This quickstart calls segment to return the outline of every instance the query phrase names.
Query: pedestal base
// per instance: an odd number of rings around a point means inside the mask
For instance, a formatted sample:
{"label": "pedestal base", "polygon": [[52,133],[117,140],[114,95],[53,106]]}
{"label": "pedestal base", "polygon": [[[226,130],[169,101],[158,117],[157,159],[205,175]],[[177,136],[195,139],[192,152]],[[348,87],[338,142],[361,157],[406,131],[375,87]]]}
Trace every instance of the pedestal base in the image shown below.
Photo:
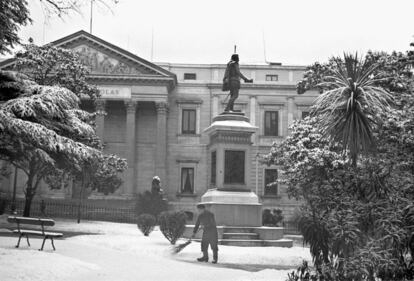
{"label": "pedestal base", "polygon": [[210,189],[202,196],[201,201],[210,211],[214,213],[217,225],[224,226],[242,226],[257,227],[262,226],[262,206],[259,202],[257,195],[252,192],[222,191],[214,189]]}

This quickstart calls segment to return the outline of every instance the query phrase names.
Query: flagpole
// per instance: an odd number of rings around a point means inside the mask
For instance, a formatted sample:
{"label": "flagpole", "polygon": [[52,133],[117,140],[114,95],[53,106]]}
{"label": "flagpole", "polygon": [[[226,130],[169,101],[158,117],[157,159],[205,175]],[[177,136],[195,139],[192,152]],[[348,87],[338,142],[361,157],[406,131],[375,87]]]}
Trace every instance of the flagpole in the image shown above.
{"label": "flagpole", "polygon": [[92,30],[93,16],[93,1],[95,0],[91,0],[91,4],[90,17],[90,34],[92,34]]}
{"label": "flagpole", "polygon": [[154,29],[152,26],[151,41],[151,62],[153,62],[154,46]]}

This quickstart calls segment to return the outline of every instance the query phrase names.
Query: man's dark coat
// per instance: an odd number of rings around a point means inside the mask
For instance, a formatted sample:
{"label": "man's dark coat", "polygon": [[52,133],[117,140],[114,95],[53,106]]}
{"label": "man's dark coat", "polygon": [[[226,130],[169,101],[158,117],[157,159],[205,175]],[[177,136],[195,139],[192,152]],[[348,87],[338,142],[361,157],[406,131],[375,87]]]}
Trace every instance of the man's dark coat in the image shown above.
{"label": "man's dark coat", "polygon": [[196,224],[194,228],[194,233],[196,233],[201,225],[203,226],[203,232],[201,246],[203,252],[207,252],[208,246],[209,245],[210,245],[212,250],[213,250],[213,254],[217,255],[218,247],[218,236],[216,224],[214,216],[214,214],[207,210],[206,210],[198,216]]}

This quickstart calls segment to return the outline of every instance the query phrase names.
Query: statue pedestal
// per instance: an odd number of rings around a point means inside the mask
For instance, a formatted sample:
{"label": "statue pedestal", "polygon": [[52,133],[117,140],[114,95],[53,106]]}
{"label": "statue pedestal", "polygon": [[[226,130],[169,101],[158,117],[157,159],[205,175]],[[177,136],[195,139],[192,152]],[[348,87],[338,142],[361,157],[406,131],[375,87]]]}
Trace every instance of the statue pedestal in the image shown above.
{"label": "statue pedestal", "polygon": [[[258,128],[250,124],[248,118],[242,113],[223,113],[215,117],[211,125],[205,131],[209,136],[209,160],[211,164],[209,174],[211,188],[201,197],[201,203],[214,213],[218,232],[218,242],[222,245],[245,246],[267,246],[292,247],[294,241],[283,238],[284,232],[282,227],[262,227],[262,206],[257,195],[250,188],[251,178],[250,167],[254,153],[251,149],[251,136],[256,132]],[[184,237],[192,237],[194,225],[187,225]],[[201,239],[201,232],[197,232],[196,239]]]}
{"label": "statue pedestal", "polygon": [[210,189],[202,196],[201,201],[210,211],[214,213],[217,225],[228,226],[235,226],[258,227],[262,226],[262,204],[260,204],[256,194],[252,192],[234,191],[223,191],[215,189]]}
{"label": "statue pedestal", "polygon": [[210,182],[212,189],[209,189],[201,198],[201,203],[205,205],[211,211],[215,214],[217,225],[230,226],[242,226],[255,227],[262,226],[262,207],[257,196],[250,188],[251,154],[251,136],[256,132],[258,128],[250,124],[248,118],[242,113],[229,113],[225,112],[213,118],[213,122],[205,131],[209,136],[210,141],[209,146],[211,167],[210,168]]}

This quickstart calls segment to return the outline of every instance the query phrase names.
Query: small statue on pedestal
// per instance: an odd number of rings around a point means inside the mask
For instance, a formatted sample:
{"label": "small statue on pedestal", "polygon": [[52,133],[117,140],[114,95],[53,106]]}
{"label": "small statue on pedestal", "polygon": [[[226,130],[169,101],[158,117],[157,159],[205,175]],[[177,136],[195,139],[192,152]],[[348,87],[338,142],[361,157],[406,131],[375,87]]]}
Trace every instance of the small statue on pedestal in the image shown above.
{"label": "small statue on pedestal", "polygon": [[161,197],[163,197],[163,191],[161,187],[161,181],[159,177],[158,176],[154,176],[152,180],[152,184],[151,191],[152,195],[157,195]]}
{"label": "small statue on pedestal", "polygon": [[252,83],[254,79],[249,79],[244,76],[240,71],[239,64],[239,58],[238,54],[233,54],[230,61],[227,65],[225,73],[223,80],[223,86],[222,91],[230,91],[230,98],[224,111],[227,112],[234,112],[234,101],[238,98],[240,86],[240,79],[243,79],[247,83]]}

